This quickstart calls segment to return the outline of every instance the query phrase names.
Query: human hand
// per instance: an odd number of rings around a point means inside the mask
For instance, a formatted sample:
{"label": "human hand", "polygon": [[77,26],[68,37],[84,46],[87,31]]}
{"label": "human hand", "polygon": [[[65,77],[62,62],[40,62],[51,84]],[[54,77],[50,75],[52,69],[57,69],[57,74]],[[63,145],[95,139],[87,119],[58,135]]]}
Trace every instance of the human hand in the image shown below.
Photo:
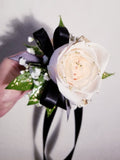
{"label": "human hand", "polygon": [[5,58],[0,65],[0,117],[1,117],[7,113],[21,97],[27,92],[29,91],[21,91],[11,90],[5,89],[9,83],[13,80],[20,74],[20,70],[23,70],[24,68],[24,67],[19,65],[18,62],[11,60],[7,58]]}

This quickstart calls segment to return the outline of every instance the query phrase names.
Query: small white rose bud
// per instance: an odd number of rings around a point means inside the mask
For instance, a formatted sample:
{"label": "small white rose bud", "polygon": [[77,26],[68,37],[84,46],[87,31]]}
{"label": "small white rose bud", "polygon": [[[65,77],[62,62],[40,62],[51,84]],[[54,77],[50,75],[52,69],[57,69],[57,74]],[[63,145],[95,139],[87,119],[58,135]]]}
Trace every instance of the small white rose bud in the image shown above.
{"label": "small white rose bud", "polygon": [[45,72],[44,76],[44,80],[48,81],[50,79],[47,72],[46,74]]}
{"label": "small white rose bud", "polygon": [[26,71],[22,70],[21,69],[20,74],[24,74],[25,72]]}
{"label": "small white rose bud", "polygon": [[41,73],[41,69],[40,68],[36,68],[33,70],[34,69],[30,70],[31,76],[33,79],[38,79]]}
{"label": "small white rose bud", "polygon": [[28,66],[28,64],[26,64],[26,59],[22,58],[19,59],[19,64],[27,68]]}

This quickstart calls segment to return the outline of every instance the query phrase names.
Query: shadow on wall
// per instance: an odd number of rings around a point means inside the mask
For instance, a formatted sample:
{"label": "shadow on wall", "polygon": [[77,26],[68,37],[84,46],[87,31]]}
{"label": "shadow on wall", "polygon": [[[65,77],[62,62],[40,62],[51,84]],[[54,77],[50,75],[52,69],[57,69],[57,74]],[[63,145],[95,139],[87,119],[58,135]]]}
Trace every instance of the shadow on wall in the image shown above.
{"label": "shadow on wall", "polygon": [[28,36],[32,36],[32,33],[37,30],[41,28],[42,27],[46,28],[45,29],[48,33],[50,37],[52,36],[52,32],[50,28],[46,25],[37,21],[33,16],[34,15],[28,15],[30,16],[25,16],[22,21],[18,19],[13,19],[8,25],[8,32],[4,33],[6,34],[2,36],[1,35],[0,40],[2,44],[0,47],[0,63],[3,59],[3,58],[7,57],[13,54],[17,53],[26,49],[24,46],[25,43],[27,43],[27,38]]}
{"label": "shadow on wall", "polygon": [[[21,21],[18,19],[14,19],[9,23],[8,28],[9,32],[6,32],[5,35],[4,35],[0,37],[0,42],[3,44],[0,47],[0,63],[3,59],[3,58],[7,57],[13,54],[17,53],[21,51],[26,50],[25,46],[23,45],[28,43],[27,40],[28,36],[32,36],[32,33],[37,30],[43,27],[47,32],[50,38],[51,38],[53,33],[51,29],[46,25],[37,21],[33,16],[34,15],[31,15],[23,17],[23,20]],[[35,107],[33,114],[33,124],[31,124],[33,128],[33,134],[34,154],[35,159],[40,160],[41,160],[41,156],[39,152],[36,147],[35,141],[35,137],[36,131],[38,124],[41,112],[41,109]]]}

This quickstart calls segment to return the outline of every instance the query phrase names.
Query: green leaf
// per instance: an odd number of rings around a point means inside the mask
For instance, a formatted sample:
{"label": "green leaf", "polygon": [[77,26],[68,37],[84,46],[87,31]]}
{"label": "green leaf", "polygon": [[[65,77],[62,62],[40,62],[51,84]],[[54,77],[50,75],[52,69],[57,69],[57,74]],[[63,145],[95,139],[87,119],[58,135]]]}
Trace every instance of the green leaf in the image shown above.
{"label": "green leaf", "polygon": [[33,80],[29,72],[24,72],[24,74],[21,74],[17,77],[11,82],[10,83],[6,88],[7,89],[21,90],[22,91],[31,90],[33,87]]}
{"label": "green leaf", "polygon": [[104,79],[110,76],[114,75],[114,73],[112,73],[104,72],[102,76],[102,79]]}
{"label": "green leaf", "polygon": [[29,101],[27,105],[31,105],[39,103],[39,99],[38,99],[40,92],[40,86],[38,87],[34,87],[30,94],[29,95]]}
{"label": "green leaf", "polygon": [[59,27],[65,27],[62,20],[62,17],[60,15]]}
{"label": "green leaf", "polygon": [[42,50],[36,46],[32,46],[30,45],[24,44],[27,48],[31,48],[35,51],[35,55],[39,56],[43,56],[44,54]]}
{"label": "green leaf", "polygon": [[47,113],[47,117],[51,117],[50,116],[53,112],[55,110],[56,106],[55,105],[52,109],[46,108]]}
{"label": "green leaf", "polygon": [[46,79],[45,81],[44,78],[44,68],[43,70],[38,80],[37,78],[37,80],[40,84],[38,86],[34,84],[34,88],[33,89],[29,95],[29,101],[27,105],[31,105],[36,104],[40,102],[40,98],[44,90],[47,83]]}

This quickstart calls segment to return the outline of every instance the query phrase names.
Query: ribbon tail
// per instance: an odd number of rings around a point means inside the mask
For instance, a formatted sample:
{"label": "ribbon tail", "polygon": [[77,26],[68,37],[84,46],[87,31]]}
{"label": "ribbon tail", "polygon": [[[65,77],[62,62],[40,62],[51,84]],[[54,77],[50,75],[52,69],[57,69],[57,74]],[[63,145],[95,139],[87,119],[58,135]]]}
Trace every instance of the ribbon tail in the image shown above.
{"label": "ribbon tail", "polygon": [[66,99],[66,108],[67,112],[66,110],[67,114],[67,120],[69,120],[70,111],[71,107],[70,109],[70,104],[69,100]]}
{"label": "ribbon tail", "polygon": [[34,156],[35,160],[41,160],[42,158],[42,153],[40,153],[38,147],[37,149],[36,141],[35,143],[37,129],[39,126],[40,120],[41,122],[41,115],[43,114],[43,110],[41,106],[41,108],[39,107],[37,107],[35,106],[33,114],[33,122],[32,127],[33,125],[33,140],[34,152]]}
{"label": "ribbon tail", "polygon": [[56,107],[52,114],[48,117],[47,115],[47,111],[46,111],[44,119],[43,133],[43,152],[44,160],[46,160],[45,153],[45,146],[47,137],[50,127],[55,115],[57,109]]}
{"label": "ribbon tail", "polygon": [[75,119],[75,142],[74,146],[72,150],[69,154],[64,160],[71,160],[75,149],[76,145],[80,130],[82,122],[82,120],[83,108],[78,108],[74,111]]}
{"label": "ribbon tail", "polygon": [[76,109],[74,115],[75,113],[75,123],[76,131],[75,138],[76,136],[75,140],[75,144],[76,146],[77,139],[79,135],[80,130],[82,122],[83,108],[78,108]]}

